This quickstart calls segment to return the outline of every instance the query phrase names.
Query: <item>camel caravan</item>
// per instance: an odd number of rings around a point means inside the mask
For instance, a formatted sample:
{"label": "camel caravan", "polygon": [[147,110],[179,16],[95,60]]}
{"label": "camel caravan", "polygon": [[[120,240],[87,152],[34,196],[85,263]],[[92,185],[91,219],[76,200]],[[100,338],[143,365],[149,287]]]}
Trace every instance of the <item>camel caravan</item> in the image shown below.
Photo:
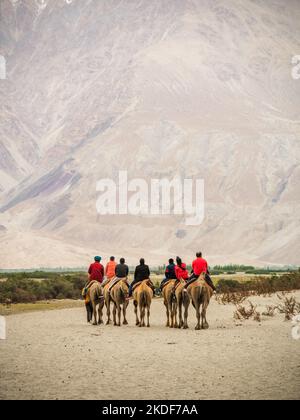
{"label": "camel caravan", "polygon": [[133,301],[134,311],[136,318],[136,326],[143,327],[150,327],[150,311],[152,299],[157,294],[162,295],[166,311],[166,327],[188,329],[188,312],[190,304],[195,308],[197,322],[195,330],[205,329],[209,327],[206,317],[207,309],[211,298],[216,289],[210,277],[207,262],[199,251],[193,263],[191,276],[189,275],[186,264],[177,256],[175,265],[174,259],[170,259],[165,271],[165,277],[161,283],[159,289],[155,288],[150,278],[150,270],[143,257],[134,272],[134,279],[130,284],[128,280],[129,268],[122,257],[118,265],[115,261],[115,257],[111,257],[105,268],[101,263],[101,257],[96,256],[88,271],[88,281],[82,292],[85,302],[87,313],[87,322],[97,326],[103,323],[103,311],[105,305],[107,318],[106,325],[111,323],[115,326],[128,325],[126,314],[131,299]]}

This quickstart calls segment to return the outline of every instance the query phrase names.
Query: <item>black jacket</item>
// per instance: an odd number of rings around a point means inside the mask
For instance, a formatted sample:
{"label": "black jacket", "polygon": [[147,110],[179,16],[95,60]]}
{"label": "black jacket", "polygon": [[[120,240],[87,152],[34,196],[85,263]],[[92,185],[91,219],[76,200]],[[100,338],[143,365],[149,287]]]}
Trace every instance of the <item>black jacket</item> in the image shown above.
{"label": "black jacket", "polygon": [[115,273],[118,278],[123,278],[127,277],[129,273],[129,269],[127,265],[125,264],[118,264],[115,269]]}
{"label": "black jacket", "polygon": [[166,279],[177,279],[175,272],[175,266],[176,268],[175,264],[169,264],[166,268],[166,269],[165,273]]}
{"label": "black jacket", "polygon": [[144,264],[145,265],[140,265],[136,267],[134,275],[134,282],[137,282],[149,279],[150,275],[150,273],[149,266]]}

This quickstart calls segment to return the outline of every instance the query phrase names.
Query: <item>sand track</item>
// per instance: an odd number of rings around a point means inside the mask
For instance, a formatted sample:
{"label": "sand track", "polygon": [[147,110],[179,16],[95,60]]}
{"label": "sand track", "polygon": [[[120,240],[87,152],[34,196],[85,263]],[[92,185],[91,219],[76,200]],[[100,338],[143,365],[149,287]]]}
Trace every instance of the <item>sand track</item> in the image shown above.
{"label": "sand track", "polygon": [[[300,342],[291,339],[291,322],[283,322],[283,315],[277,315],[273,318],[264,319],[261,324],[249,320],[238,327],[232,317],[234,306],[222,306],[213,301],[208,311],[210,329],[206,331],[195,331],[195,311],[190,309],[189,330],[165,329],[165,313],[161,299],[152,302],[151,329],[135,327],[132,303],[129,308],[129,326],[121,327],[105,326],[97,327],[86,324],[84,308],[69,309],[20,314],[7,317],[8,339],[0,343],[0,399],[114,399],[156,399],[251,398],[279,398],[300,399]],[[277,298],[253,298],[256,303],[267,305]]]}

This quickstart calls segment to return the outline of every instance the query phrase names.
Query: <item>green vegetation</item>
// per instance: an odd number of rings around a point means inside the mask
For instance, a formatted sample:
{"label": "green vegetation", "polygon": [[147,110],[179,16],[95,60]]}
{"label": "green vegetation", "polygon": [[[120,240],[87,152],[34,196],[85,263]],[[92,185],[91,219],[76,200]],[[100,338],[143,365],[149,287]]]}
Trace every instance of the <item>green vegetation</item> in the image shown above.
{"label": "green vegetation", "polygon": [[[62,272],[64,273],[52,272],[36,271],[34,272],[18,272],[0,273],[0,303],[4,303],[7,301],[14,303],[34,303],[38,301],[58,299],[70,299],[75,300],[81,298],[81,291],[85,284],[88,276],[82,272]],[[274,293],[280,291],[287,291],[300,289],[300,271],[272,274],[265,269],[262,275],[256,275],[252,272],[247,274],[227,274],[246,269],[249,271],[249,266],[231,266],[217,266],[219,272],[224,270],[224,273],[213,275],[213,280],[216,285],[220,293],[234,293],[267,294]],[[158,271],[152,269],[153,275],[150,277],[157,288],[163,278],[163,274],[158,274]],[[162,266],[159,270],[163,270]]]}
{"label": "green vegetation", "polygon": [[[245,265],[231,264],[226,265],[217,265],[210,268],[210,274],[214,276],[216,275],[229,274],[234,275],[232,274],[241,273],[253,275],[268,275],[277,273],[281,274],[287,272],[293,272],[298,271],[298,267],[272,267],[258,268],[253,266]],[[157,275],[162,275],[165,273],[166,265],[161,266],[157,267],[152,271]],[[187,268],[190,272],[192,268],[191,265],[187,265]]]}
{"label": "green vegetation", "polygon": [[288,272],[294,272],[299,271],[297,267],[272,267],[258,268],[253,266],[241,265],[234,265],[226,265],[222,266],[218,265],[214,266],[210,271],[212,275],[229,274],[243,273],[253,275],[268,275],[277,273],[282,274]]}
{"label": "green vegetation", "polygon": [[79,274],[74,274],[40,273],[37,272],[33,273],[20,273],[6,274],[7,280],[0,282],[0,303],[5,303],[8,298],[13,303],[24,303],[35,302],[40,300],[57,299],[79,299],[81,296],[81,291],[87,279],[86,275],[78,273]]}
{"label": "green vegetation", "polygon": [[218,292],[223,293],[249,293],[257,295],[265,295],[275,293],[281,291],[285,291],[300,290],[300,272],[287,273],[280,275],[275,275],[267,277],[258,277],[242,282],[236,280],[224,279],[220,279],[217,286]]}
{"label": "green vegetation", "polygon": [[57,272],[35,271],[10,271],[6,272],[0,272],[0,279],[2,278],[15,279],[15,280],[20,279],[54,279],[60,277],[72,276],[77,275],[84,275],[84,272],[67,272],[69,271],[59,273]]}

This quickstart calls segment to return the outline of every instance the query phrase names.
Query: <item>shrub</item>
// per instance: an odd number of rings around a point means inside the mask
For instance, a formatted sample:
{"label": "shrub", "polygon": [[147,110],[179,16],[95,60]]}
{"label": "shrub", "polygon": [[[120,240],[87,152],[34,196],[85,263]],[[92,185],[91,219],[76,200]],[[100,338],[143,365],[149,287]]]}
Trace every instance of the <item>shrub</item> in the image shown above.
{"label": "shrub", "polygon": [[18,276],[10,276],[6,282],[0,282],[0,302],[5,303],[6,299],[10,299],[13,303],[32,302],[39,300],[56,299],[77,299],[81,298],[81,291],[84,286],[86,279],[86,277],[82,275],[60,275],[56,274],[45,280],[40,280],[28,278],[27,277],[23,278],[17,272]]}
{"label": "shrub", "polygon": [[243,292],[234,292],[236,293],[227,292],[222,294],[218,294],[216,295],[216,299],[219,304],[224,304],[222,305],[229,304],[234,304],[236,305],[242,303],[249,295],[249,293],[245,291],[241,291]]}
{"label": "shrub", "polygon": [[294,317],[293,316],[299,313],[300,313],[300,303],[296,301],[296,300],[295,296],[287,297],[279,295],[277,295],[279,299],[282,303],[280,303],[277,307],[278,311],[281,313],[285,314],[285,320],[290,320]]}
{"label": "shrub", "polygon": [[275,312],[277,308],[276,306],[272,306],[268,305],[266,308],[266,311],[262,313],[262,315],[270,317],[273,317],[275,314]]}
{"label": "shrub", "polygon": [[248,307],[240,305],[237,305],[236,307],[236,311],[234,314],[234,318],[238,320],[248,319],[253,318],[255,321],[260,322],[261,319],[260,314],[257,310],[256,312],[256,307],[253,303],[249,301],[248,304],[249,305]]}
{"label": "shrub", "polygon": [[282,276],[274,275],[271,277],[259,277],[255,279],[242,283],[235,280],[231,280],[221,279],[218,284],[217,288],[218,292],[222,293],[249,292],[252,294],[261,295],[269,295],[273,293],[279,292],[287,292],[300,289],[300,272],[294,272],[281,275]]}

